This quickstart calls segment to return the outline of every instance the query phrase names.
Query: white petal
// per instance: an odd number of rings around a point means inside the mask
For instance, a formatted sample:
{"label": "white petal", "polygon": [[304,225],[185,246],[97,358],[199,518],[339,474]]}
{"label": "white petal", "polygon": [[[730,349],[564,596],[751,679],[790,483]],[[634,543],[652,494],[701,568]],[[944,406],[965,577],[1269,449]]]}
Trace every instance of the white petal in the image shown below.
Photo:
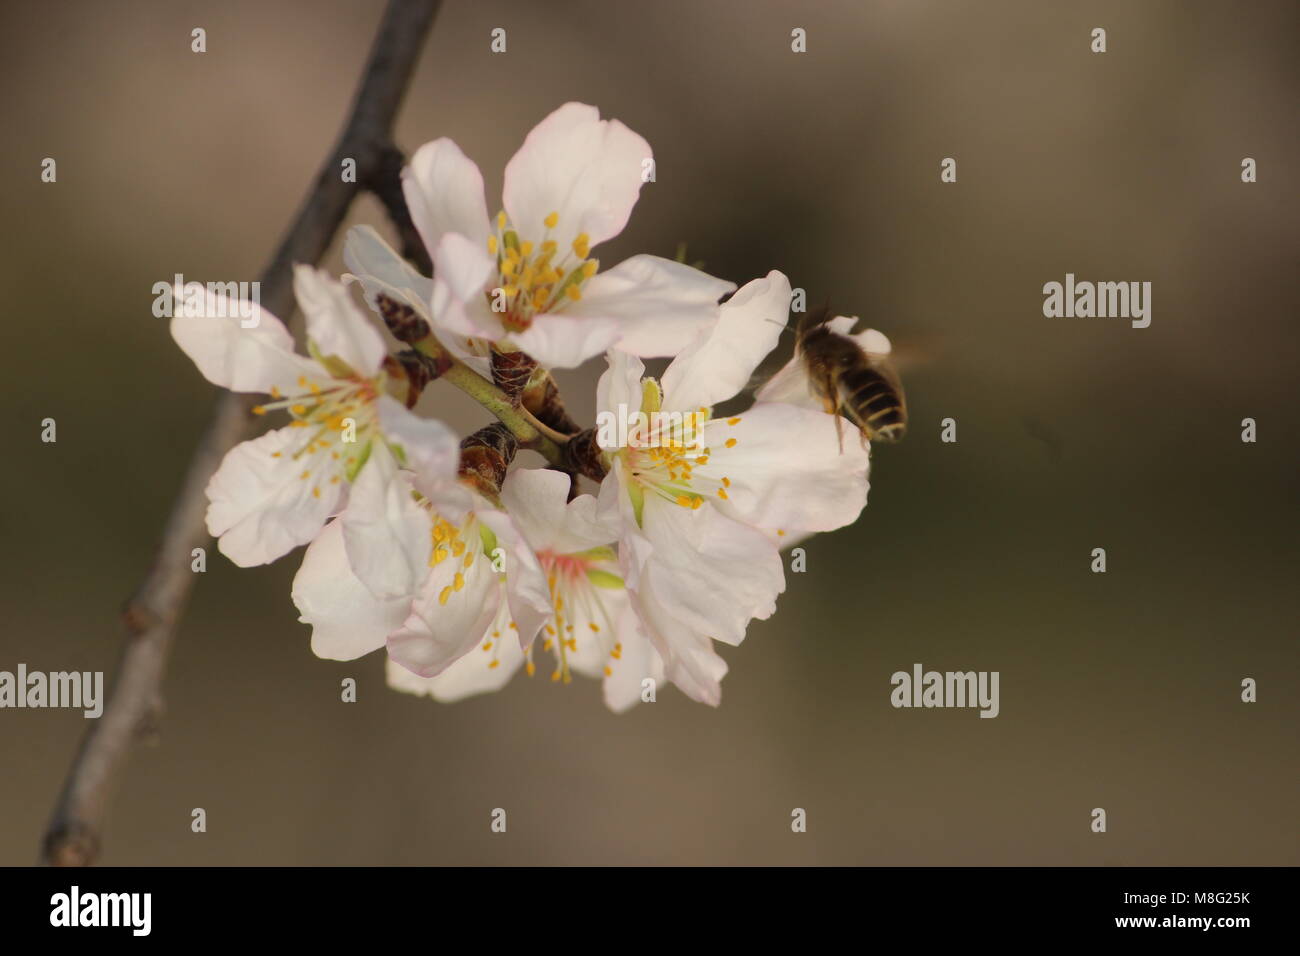
{"label": "white petal", "polygon": [[[441,702],[450,703],[478,694],[500,690],[518,670],[524,661],[524,654],[508,630],[509,616],[503,601],[501,611],[484,636],[485,640],[436,677],[423,679],[392,660],[387,661],[386,672],[388,685],[396,690],[419,695],[427,695]],[[484,649],[484,643],[490,643],[490,647]]]}
{"label": "white petal", "polygon": [[208,531],[219,538],[219,550],[237,564],[244,567],[268,563],[314,538],[342,501],[345,485],[339,468],[323,447],[310,455],[292,456],[310,441],[306,430],[285,427],[236,446],[227,454],[206,488],[209,504],[207,520]]}
{"label": "white petal", "polygon": [[[775,609],[775,599],[784,589],[784,571],[777,549],[761,531],[726,516],[709,505],[695,509],[679,506],[656,497],[648,497],[643,512],[644,534],[653,548],[635,587],[644,599],[647,588],[653,588],[658,600],[686,630],[734,645],[742,642],[749,620],[768,618]],[[667,633],[670,646],[677,638]]]}
{"label": "white petal", "polygon": [[643,682],[648,679],[655,681],[656,695],[666,679],[662,660],[647,636],[643,633],[637,616],[630,601],[624,601],[620,613],[617,632],[621,650],[620,656],[609,663],[610,673],[603,679],[603,697],[608,708],[617,713],[624,712],[642,700]]}
{"label": "white petal", "polygon": [[542,314],[535,316],[530,327],[522,332],[511,333],[511,342],[546,368],[575,368],[608,349],[618,341],[622,333],[620,323],[613,319],[571,317],[564,314]]}
{"label": "white petal", "polygon": [[642,380],[646,367],[639,359],[620,351],[612,351],[607,354],[607,369],[598,381],[596,406],[599,413],[616,416],[633,414],[641,409],[643,394]]}
{"label": "white petal", "polygon": [[343,253],[345,262],[353,277],[362,284],[367,302],[378,313],[375,297],[382,293],[392,300],[409,306],[422,317],[428,320],[433,290],[433,279],[422,275],[385,242],[373,228],[367,225],[359,225],[348,230]]}
{"label": "white petal", "polygon": [[432,321],[436,329],[449,335],[497,340],[505,334],[499,317],[488,308],[484,293],[488,280],[495,275],[495,264],[485,251],[458,233],[447,233],[432,253],[435,275],[432,306]]}
{"label": "white petal", "polygon": [[[709,462],[694,472],[702,478],[729,477],[728,498],[713,503],[724,513],[759,528],[791,532],[826,532],[855,522],[866,504],[868,489],[869,452],[861,446],[856,430],[845,422],[842,447],[836,433],[834,416],[781,403],[764,403],[742,414],[734,427],[721,420],[710,421],[701,440],[710,448]],[[736,444],[728,449],[726,440],[735,438]],[[791,454],[792,443],[797,443],[797,454]]]}
{"label": "white petal", "polygon": [[312,650],[318,657],[335,660],[352,660],[384,646],[387,635],[401,624],[409,612],[410,599],[380,600],[353,574],[347,558],[340,522],[336,520],[327,525],[306,550],[303,562],[292,584],[292,598],[301,615],[300,620],[312,626]]}
{"label": "white petal", "polygon": [[570,478],[561,472],[544,469],[516,469],[507,475],[501,489],[502,504],[526,539],[535,550],[553,549],[553,537],[564,521]]}
{"label": "white petal", "polygon": [[710,406],[735,396],[747,385],[755,370],[777,344],[788,319],[792,292],[789,281],[784,274],[773,270],[764,278],[751,281],[720,307],[719,321],[705,331],[669,365],[662,378],[665,409],[688,410]]}
{"label": "white petal", "polygon": [[665,676],[691,699],[717,707],[721,701],[721,680],[727,672],[727,664],[714,650],[708,637],[681,625],[669,611],[668,606],[648,580],[646,588],[633,596],[633,605],[643,629],[663,663]]}
{"label": "white petal", "polygon": [[376,402],[381,427],[388,442],[402,449],[405,466],[415,474],[415,486],[423,491],[429,484],[455,480],[459,460],[459,440],[454,432],[440,421],[422,417],[409,410],[390,396],[381,395]]}
{"label": "white petal", "polygon": [[814,393],[811,380],[801,359],[797,357],[792,359],[755,392],[755,400],[760,403],[780,403],[825,412],[825,402]]}
{"label": "white petal", "polygon": [[251,311],[248,318],[240,318],[240,303],[205,291],[202,301],[202,315],[183,315],[184,291],[178,286],[173,292],[177,304],[169,331],[179,346],[194,362],[203,376],[214,384],[238,392],[270,392],[274,387],[289,395],[306,390],[297,383],[302,376],[322,384],[330,377],[314,360],[295,354],[293,339],[281,320],[268,311],[246,302]]}
{"label": "white petal", "polygon": [[[500,610],[502,591],[497,573],[492,568],[490,558],[483,554],[475,523],[471,522],[468,529],[466,554],[474,553],[472,564],[466,568],[461,557],[448,557],[432,568],[411,606],[411,613],[402,626],[388,636],[387,646],[390,657],[419,676],[434,678],[479,644],[485,631]],[[462,587],[457,591],[455,583],[456,574],[462,575]]]}
{"label": "white petal", "polygon": [[[481,509],[478,513],[479,520],[495,534],[504,559],[505,595],[512,619],[515,623],[521,648],[527,647],[554,613],[547,579],[533,550],[509,515],[504,512]],[[484,559],[490,562],[493,556],[489,555]]]}
{"label": "white petal", "polygon": [[294,289],[299,305],[305,315],[308,337],[322,356],[338,356],[358,374],[369,377],[377,372],[388,350],[378,331],[357,307],[342,284],[310,266],[299,264],[294,267]]}
{"label": "white petal", "polygon": [[549,232],[561,250],[568,250],[574,238],[585,232],[592,247],[620,233],[626,224],[641,189],[646,161],[652,159],[652,151],[644,139],[616,120],[600,120],[597,108],[570,102],[553,112],[534,128],[506,167],[503,192],[504,207],[521,238],[539,241],[546,231],[544,219],[553,212],[558,214],[558,225]]}
{"label": "white petal", "polygon": [[451,139],[441,138],[420,147],[402,173],[402,188],[413,222],[431,254],[447,233],[458,233],[485,249],[489,228],[482,176],[478,168]]}
{"label": "white petal", "polygon": [[410,473],[401,471],[383,441],[374,443],[369,457],[351,488],[348,505],[340,520],[349,562],[355,574],[375,596],[382,599],[405,598],[409,602],[428,572],[428,563],[432,549],[431,524],[427,511],[413,499]]}
{"label": "white petal", "polygon": [[606,271],[598,273],[582,285],[582,299],[565,305],[561,314],[567,316],[617,320],[620,337],[614,347],[643,357],[676,355],[719,319],[718,298],[735,288],[734,284],[708,275],[689,266],[652,255],[637,255]]}

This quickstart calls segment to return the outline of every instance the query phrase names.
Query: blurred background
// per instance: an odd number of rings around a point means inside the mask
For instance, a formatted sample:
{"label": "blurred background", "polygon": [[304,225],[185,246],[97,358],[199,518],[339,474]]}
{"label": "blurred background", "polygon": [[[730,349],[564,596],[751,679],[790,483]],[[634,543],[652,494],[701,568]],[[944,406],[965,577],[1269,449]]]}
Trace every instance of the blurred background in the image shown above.
{"label": "blurred background", "polygon": [[[698,706],[673,690],[621,717],[605,711],[596,683],[516,679],[504,692],[448,706],[386,690],[379,656],[345,664],[316,660],[288,594],[300,551],[265,569],[238,570],[211,548],[171,658],[160,743],[134,752],[109,811],[104,864],[1298,864],[1296,557],[1297,180],[1300,8],[1294,2],[788,2],[446,2],[397,125],[403,148],[450,135],[482,166],[495,211],[503,166],[533,124],[566,100],[590,101],[649,139],[658,164],[626,231],[598,253],[606,264],[638,252],[687,255],[737,283],[780,267],[817,302],[862,317],[922,360],[906,374],[913,431],[874,455],[870,504],[857,525],[808,544],[808,572],[790,575],[776,616],[731,650],[721,709]],[[13,2],[0,7],[2,285],[6,310],[3,407],[12,439],[1,476],[0,669],[114,670],[123,633],[116,614],[147,568],[175,490],[216,395],[150,312],[155,281],[256,278],[333,144],[383,7],[380,2]],[[77,711],[0,710],[0,864],[29,864],[86,722]],[[889,676],[920,661],[928,669],[1001,671],[1001,715],[891,708]],[[1043,317],[1041,286],[1070,272],[1085,280],[1152,281],[1153,323]],[[477,407],[442,385],[421,406],[467,431],[485,422]],[[578,418],[591,416],[596,363],[561,380]],[[368,197],[348,217],[392,231]],[[359,702],[340,703],[340,679],[357,678]],[[489,833],[492,808],[508,810],[508,834]],[[508,53],[489,53],[489,32],[507,28]],[[1107,809],[1108,833],[1089,832],[1091,808]],[[1092,548],[1107,549],[1108,573],[1089,573]],[[58,184],[39,182],[45,156],[58,159]],[[44,417],[58,420],[58,444],[39,442]],[[1108,53],[1089,52],[1092,28],[1106,28]],[[1242,678],[1258,681],[1258,704],[1240,702]],[[957,159],[958,182],[939,182],[942,158]],[[189,832],[193,807],[207,810],[208,833]],[[1242,418],[1258,420],[1258,443],[1241,443]],[[1258,161],[1258,183],[1240,182],[1242,158]],[[193,27],[207,29],[207,53],[189,51]],[[957,419],[958,443],[939,442],[945,417]],[[790,832],[793,807],[808,811],[807,833]],[[791,53],[792,28],[807,30],[807,53]],[[325,267],[343,270],[337,241]]]}

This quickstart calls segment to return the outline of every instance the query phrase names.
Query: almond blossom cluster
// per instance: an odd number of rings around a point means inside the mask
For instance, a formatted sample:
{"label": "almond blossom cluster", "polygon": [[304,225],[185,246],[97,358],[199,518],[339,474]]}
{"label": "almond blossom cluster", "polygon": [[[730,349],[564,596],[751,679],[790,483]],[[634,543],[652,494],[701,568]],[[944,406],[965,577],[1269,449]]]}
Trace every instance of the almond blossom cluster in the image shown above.
{"label": "almond blossom cluster", "polygon": [[[207,523],[222,552],[241,567],[269,563],[306,544],[292,595],[318,657],[348,661],[384,649],[390,687],[447,701],[502,688],[519,669],[567,684],[574,673],[603,680],[604,702],[616,712],[650,699],[665,679],[693,699],[717,706],[727,666],[714,643],[740,644],[751,620],[769,618],[785,585],[781,548],[854,522],[867,502],[869,451],[838,439],[834,416],[814,400],[796,362],[781,371],[782,388],[767,390],[739,414],[714,415],[714,407],[740,397],[788,322],[792,287],[779,271],[737,287],[678,262],[641,254],[605,269],[592,251],[624,229],[639,195],[651,149],[639,135],[589,106],[570,102],[535,127],[506,167],[500,212],[489,214],[480,171],[449,138],[421,146],[403,173],[403,194],[434,267],[425,277],[366,226],[347,235],[342,282],[306,265],[295,268],[294,289],[306,322],[307,355],[298,354],[284,322],[262,309],[253,321],[186,315],[172,319],[171,334],[208,380],[227,389],[270,396],[255,412],[289,417],[287,423],[231,450],[209,483]],[[499,420],[462,440],[445,425],[412,410],[424,388],[444,378],[482,402]],[[620,421],[619,429],[585,428],[569,419],[550,372],[596,359],[607,364],[596,389],[600,419]],[[545,468],[514,461],[520,448],[542,453]],[[672,358],[659,378],[647,376],[645,358]]]}

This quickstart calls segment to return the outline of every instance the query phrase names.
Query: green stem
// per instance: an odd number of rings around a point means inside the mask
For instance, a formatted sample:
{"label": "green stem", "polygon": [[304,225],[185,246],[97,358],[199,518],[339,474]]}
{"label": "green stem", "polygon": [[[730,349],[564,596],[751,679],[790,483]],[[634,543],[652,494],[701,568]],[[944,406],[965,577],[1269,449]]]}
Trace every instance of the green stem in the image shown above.
{"label": "green stem", "polygon": [[434,359],[444,371],[438,376],[459,388],[497,417],[514,435],[523,446],[537,451],[553,464],[563,464],[563,446],[568,439],[537,421],[526,409],[512,404],[504,392],[447,351],[432,335],[414,344],[418,350]]}

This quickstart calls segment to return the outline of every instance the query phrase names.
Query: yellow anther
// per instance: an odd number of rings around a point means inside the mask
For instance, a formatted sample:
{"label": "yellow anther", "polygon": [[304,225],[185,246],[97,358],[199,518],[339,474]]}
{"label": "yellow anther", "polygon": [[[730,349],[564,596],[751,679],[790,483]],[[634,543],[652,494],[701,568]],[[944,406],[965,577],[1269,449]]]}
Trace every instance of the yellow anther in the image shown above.
{"label": "yellow anther", "polygon": [[530,660],[526,662],[526,673],[528,677],[534,676],[536,668],[534,663]]}
{"label": "yellow anther", "polygon": [[493,669],[499,666],[499,659],[492,659],[488,665],[489,669]]}
{"label": "yellow anther", "polygon": [[504,211],[499,211],[497,215],[497,225],[499,229],[504,229],[507,221],[506,215]]}
{"label": "yellow anther", "polygon": [[738,442],[738,440],[734,438],[730,438],[726,440],[725,445],[728,448],[734,447]]}
{"label": "yellow anther", "polygon": [[463,574],[459,572],[455,573],[453,588],[458,592],[463,589],[465,582]]}
{"label": "yellow anther", "polygon": [[778,529],[777,532],[778,536],[785,536],[786,532],[782,529]]}
{"label": "yellow anther", "polygon": [[320,490],[318,486],[315,486],[312,493],[314,497],[319,498],[320,496]]}
{"label": "yellow anther", "polygon": [[607,665],[604,669],[605,676],[612,676],[612,668]]}
{"label": "yellow anther", "polygon": [[274,398],[280,398],[282,394],[277,386],[273,385],[270,391],[270,395]]}
{"label": "yellow anther", "polygon": [[703,499],[696,497],[693,501],[691,506],[693,510],[697,509],[701,507],[703,503]]}
{"label": "yellow anther", "polygon": [[549,652],[553,646],[553,642],[549,640],[543,640],[543,651]]}
{"label": "yellow anther", "polygon": [[306,414],[307,410],[306,406],[300,403],[292,405],[290,409],[293,414],[301,416]]}
{"label": "yellow anther", "polygon": [[717,492],[717,493],[720,498],[724,500],[728,499],[728,496],[726,490],[720,487]]}
{"label": "yellow anther", "polygon": [[490,254],[495,255],[498,249],[498,242],[496,236],[488,236],[487,243],[487,247]]}
{"label": "yellow anther", "polygon": [[506,259],[501,264],[500,273],[507,278],[512,278],[516,271],[517,265],[517,261],[512,259]]}
{"label": "yellow anther", "polygon": [[475,552],[469,552],[465,554],[464,563],[464,567],[469,568],[472,564],[475,557]]}
{"label": "yellow anther", "polygon": [[582,233],[577,236],[573,241],[572,246],[574,253],[581,259],[586,259],[590,250],[590,242],[588,234]]}
{"label": "yellow anther", "polygon": [[731,485],[730,479],[724,476],[721,480],[724,487],[729,488]]}
{"label": "yellow anther", "polygon": [[554,682],[558,682],[561,678],[561,672],[558,670],[552,672],[551,679]]}
{"label": "yellow anther", "polygon": [[566,296],[571,300],[576,301],[580,300],[582,296],[581,291],[577,284],[573,284],[566,287],[565,292]]}
{"label": "yellow anther", "polygon": [[440,605],[445,605],[450,597],[453,590],[451,586],[446,586],[440,591],[439,600]]}
{"label": "yellow anther", "polygon": [[448,555],[447,549],[443,547],[436,547],[431,555],[430,566],[435,566],[445,560]]}
{"label": "yellow anther", "polygon": [[313,394],[318,396],[322,394],[322,391],[319,385],[315,383],[310,384],[310,389]]}
{"label": "yellow anther", "polygon": [[502,287],[502,291],[507,298],[512,299],[518,295],[519,289],[514,286],[509,285]]}
{"label": "yellow anther", "polygon": [[554,627],[549,624],[545,625],[545,629],[548,634],[555,637],[557,633]]}
{"label": "yellow anther", "polygon": [[589,622],[590,629],[594,632],[599,632],[600,628],[598,624],[594,622]]}
{"label": "yellow anther", "polygon": [[300,476],[300,479],[303,480],[307,479],[310,475],[310,470],[304,470]]}
{"label": "yellow anther", "polygon": [[545,226],[549,229],[552,229],[556,227],[558,223],[558,212],[553,211],[545,217],[544,222]]}
{"label": "yellow anther", "polygon": [[300,376],[297,381],[298,387],[306,387],[307,383],[305,376]]}
{"label": "yellow anther", "polygon": [[693,507],[693,500],[691,496],[685,495],[684,494],[677,496],[676,501],[677,504],[684,507]]}
{"label": "yellow anther", "polygon": [[271,457],[275,458],[279,458],[282,457],[282,453],[278,451],[273,453],[272,453]]}
{"label": "yellow anther", "polygon": [[257,405],[252,408],[253,414],[258,415],[264,415],[266,412],[266,408],[261,405]]}
{"label": "yellow anther", "polygon": [[541,248],[544,257],[549,256],[554,254],[558,248],[557,243],[553,240],[548,239],[548,240],[543,241]]}
{"label": "yellow anther", "polygon": [[727,423],[729,426],[733,426],[737,424],[741,421],[741,417],[728,418]]}
{"label": "yellow anther", "polygon": [[526,241],[521,242],[521,252],[523,257],[526,257],[530,256],[534,247],[533,241]]}
{"label": "yellow anther", "polygon": [[598,261],[593,259],[589,259],[582,264],[582,270],[584,278],[590,278],[598,271],[599,265]]}

